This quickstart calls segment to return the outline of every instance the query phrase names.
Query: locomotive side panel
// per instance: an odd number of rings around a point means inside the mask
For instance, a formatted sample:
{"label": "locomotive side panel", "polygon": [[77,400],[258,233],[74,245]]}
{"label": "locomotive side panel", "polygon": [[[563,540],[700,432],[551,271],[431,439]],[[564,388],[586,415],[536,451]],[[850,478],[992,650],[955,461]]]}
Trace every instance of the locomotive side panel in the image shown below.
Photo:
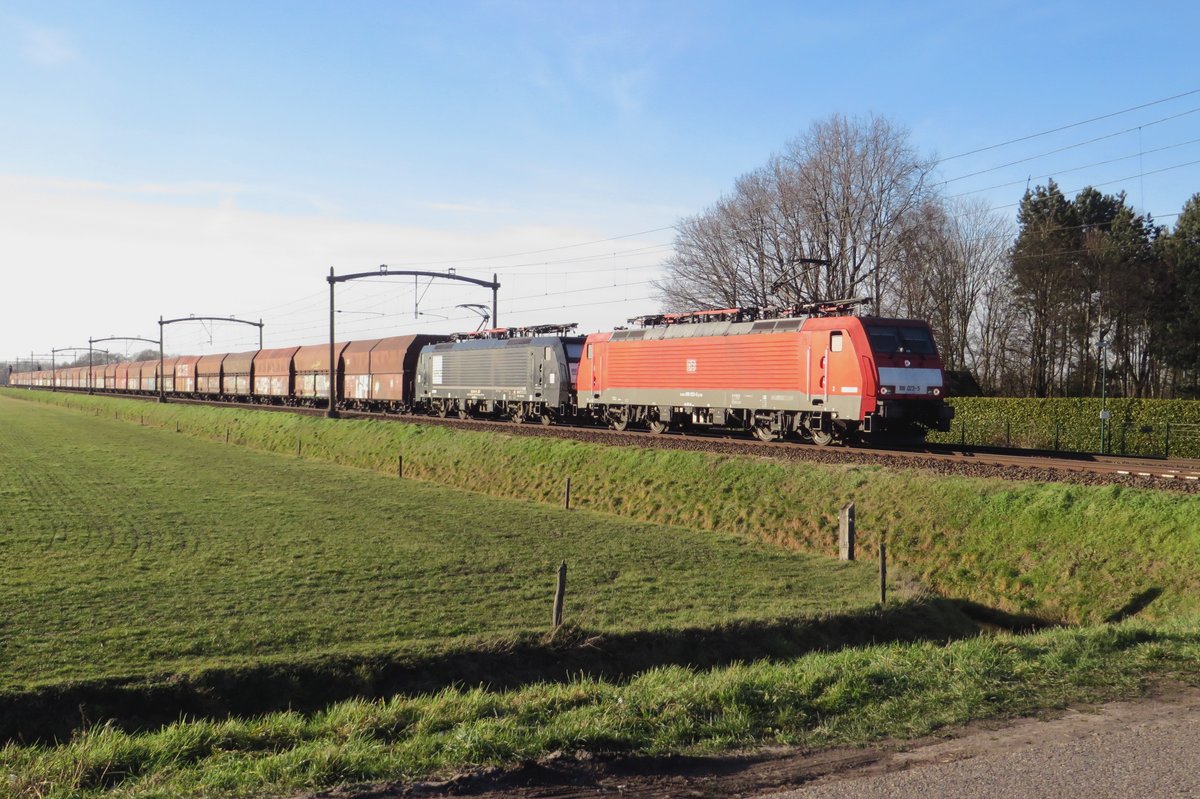
{"label": "locomotive side panel", "polygon": [[582,338],[535,337],[500,340],[471,340],[432,345],[422,348],[418,369],[417,393],[420,399],[431,401],[526,403],[558,409],[570,402],[573,389],[572,379],[582,347]]}
{"label": "locomotive side panel", "polygon": [[737,411],[828,412],[843,418],[858,418],[862,408],[862,370],[852,341],[844,330],[800,330],[801,320],[782,320],[786,325],[776,322],[688,325],[664,330],[630,331],[590,336],[580,366],[580,405],[620,405],[733,410]]}
{"label": "locomotive side panel", "polygon": [[600,401],[605,404],[659,405],[663,406],[798,409],[807,405],[808,398],[800,379],[800,350],[796,334],[787,336],[719,337],[609,342],[603,357]]}

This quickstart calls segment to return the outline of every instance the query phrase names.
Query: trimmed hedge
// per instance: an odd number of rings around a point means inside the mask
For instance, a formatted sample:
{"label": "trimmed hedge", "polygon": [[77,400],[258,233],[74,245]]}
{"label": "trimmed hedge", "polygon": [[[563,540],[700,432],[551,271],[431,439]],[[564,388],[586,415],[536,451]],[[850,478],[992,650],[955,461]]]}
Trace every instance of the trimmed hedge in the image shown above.
{"label": "trimmed hedge", "polygon": [[[1014,398],[960,397],[949,400],[956,414],[951,432],[931,434],[929,440],[940,443],[963,443],[977,445],[1008,445],[1026,448],[1088,452],[1101,452],[1100,424],[1101,400],[1097,398]],[[1200,401],[1114,398],[1106,402],[1111,414],[1104,451],[1119,454],[1200,458]]]}

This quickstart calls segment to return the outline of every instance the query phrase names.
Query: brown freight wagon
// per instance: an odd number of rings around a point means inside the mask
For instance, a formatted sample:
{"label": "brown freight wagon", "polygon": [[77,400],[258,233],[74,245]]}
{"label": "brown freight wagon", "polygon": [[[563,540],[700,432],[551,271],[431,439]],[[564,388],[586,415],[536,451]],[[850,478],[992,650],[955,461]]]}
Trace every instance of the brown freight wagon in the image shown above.
{"label": "brown freight wagon", "polygon": [[139,392],[141,388],[141,371],[143,366],[143,362],[139,361],[130,363],[128,369],[126,390],[130,392]]}
{"label": "brown freight wagon", "polygon": [[175,393],[189,394],[196,392],[196,366],[201,356],[180,356],[177,360],[175,365],[174,388]]}
{"label": "brown freight wagon", "polygon": [[[174,391],[176,365],[179,357],[172,357],[170,358],[164,358],[161,365],[161,370],[165,377],[162,387],[163,392],[170,393]],[[156,378],[159,372],[159,365],[156,363],[155,368]]]}
{"label": "brown freight wagon", "polygon": [[293,359],[299,347],[265,349],[258,352],[253,359],[254,397],[270,402],[273,398],[289,398],[292,394],[294,374]]}
{"label": "brown freight wagon", "polygon": [[225,353],[207,355],[200,357],[195,366],[195,392],[201,394],[216,395],[221,393],[222,364],[227,356]]}
{"label": "brown freight wagon", "polygon": [[131,364],[127,362],[116,364],[115,381],[114,388],[119,391],[124,391],[128,390],[128,377]]}
{"label": "brown freight wagon", "polygon": [[223,367],[222,394],[232,397],[249,397],[253,390],[253,362],[259,351],[240,352],[226,355]]}
{"label": "brown freight wagon", "polygon": [[111,363],[102,367],[103,371],[103,377],[104,383],[102,387],[108,391],[112,391],[116,389],[116,374],[119,364]]}
{"label": "brown freight wagon", "polygon": [[[294,395],[307,404],[317,399],[328,400],[329,366],[329,344],[302,346],[297,350],[293,359],[295,372]],[[334,343],[334,357],[337,363],[335,385],[342,384],[342,354],[348,343]]]}
{"label": "brown freight wagon", "polygon": [[343,396],[348,403],[359,406],[382,405],[392,409],[411,408],[413,400],[413,379],[421,348],[428,344],[448,341],[446,336],[420,334],[354,342],[346,347],[343,356]]}
{"label": "brown freight wagon", "polygon": [[140,385],[141,391],[148,393],[152,393],[157,391],[157,372],[159,364],[157,360],[152,360],[148,361],[143,361],[141,365],[141,373]]}

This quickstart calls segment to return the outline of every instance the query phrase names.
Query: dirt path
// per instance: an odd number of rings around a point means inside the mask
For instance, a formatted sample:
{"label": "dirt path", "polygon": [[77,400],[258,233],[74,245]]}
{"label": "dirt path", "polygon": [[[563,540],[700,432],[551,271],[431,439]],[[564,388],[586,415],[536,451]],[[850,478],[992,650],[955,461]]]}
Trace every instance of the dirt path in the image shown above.
{"label": "dirt path", "polygon": [[[674,797],[760,797],[764,799],[809,799],[858,796],[921,797],[948,795],[1006,796],[996,781],[1021,776],[1011,763],[1041,763],[1064,783],[1056,788],[1035,772],[1025,775],[1034,783],[1011,785],[1012,796],[1200,796],[1200,688],[1167,685],[1148,698],[1073,709],[1052,717],[977,723],[916,741],[887,741],[873,747],[805,752],[792,749],[773,749],[727,757],[607,757],[560,753],[510,770],[484,770],[440,782],[354,788],[315,796],[363,799],[397,799],[401,797],[443,797],[563,799],[603,796]],[[1180,749],[1178,757],[1156,748],[1159,739]],[[1139,742],[1164,755],[1156,759],[1137,749]],[[972,793],[971,774],[986,787]],[[1147,793],[1147,786],[1163,783],[1160,793]],[[1103,782],[1116,774],[1116,788]],[[944,790],[936,787],[938,779],[946,780]],[[1101,757],[1101,766],[1088,762]],[[1083,784],[1094,778],[1098,785]]]}

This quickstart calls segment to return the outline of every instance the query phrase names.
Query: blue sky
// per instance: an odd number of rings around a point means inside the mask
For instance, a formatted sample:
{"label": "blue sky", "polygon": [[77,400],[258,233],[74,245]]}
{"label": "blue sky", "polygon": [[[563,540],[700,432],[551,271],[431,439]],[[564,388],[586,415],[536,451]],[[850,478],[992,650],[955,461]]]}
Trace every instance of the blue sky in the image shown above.
{"label": "blue sky", "polygon": [[[10,287],[55,301],[56,315],[17,304],[0,320],[0,358],[123,331],[145,336],[159,315],[232,314],[265,319],[271,344],[321,340],[325,274],[393,265],[456,265],[465,275],[501,274],[501,321],[506,324],[575,320],[595,330],[654,309],[649,283],[669,249],[671,224],[706,207],[813,122],[834,114],[882,114],[909,130],[920,152],[944,157],[1198,89],[1194,39],[1200,17],[1194,3],[1060,3],[482,2],[0,2],[0,246]],[[1200,93],[1058,133],[943,163],[940,178],[1001,208],[1018,200],[1025,180],[1055,173],[1064,189],[1104,183],[1168,223],[1200,181],[1200,130]],[[416,286],[426,316],[413,318],[414,286],[383,280],[344,289],[346,337],[473,326],[455,304],[487,299],[453,285]],[[221,329],[173,333],[176,351],[242,347],[246,333]],[[1006,168],[999,165],[1066,147],[1072,148]]]}

